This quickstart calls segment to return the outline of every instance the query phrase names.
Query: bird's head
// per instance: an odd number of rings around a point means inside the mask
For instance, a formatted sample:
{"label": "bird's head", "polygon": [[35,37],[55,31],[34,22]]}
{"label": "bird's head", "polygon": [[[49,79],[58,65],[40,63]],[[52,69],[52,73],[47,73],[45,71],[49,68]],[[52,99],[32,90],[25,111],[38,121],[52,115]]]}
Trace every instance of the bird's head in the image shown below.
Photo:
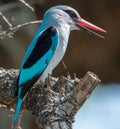
{"label": "bird's head", "polygon": [[62,20],[63,18],[66,23],[70,25],[70,30],[78,30],[78,29],[86,32],[90,34],[104,38],[104,37],[99,34],[93,31],[97,31],[106,33],[106,31],[95,25],[94,25],[91,23],[87,21],[82,18],[81,17],[77,11],[71,7],[64,5],[58,5],[60,6],[55,6],[49,9],[47,12],[48,14],[48,12],[59,15],[58,20],[62,17]]}

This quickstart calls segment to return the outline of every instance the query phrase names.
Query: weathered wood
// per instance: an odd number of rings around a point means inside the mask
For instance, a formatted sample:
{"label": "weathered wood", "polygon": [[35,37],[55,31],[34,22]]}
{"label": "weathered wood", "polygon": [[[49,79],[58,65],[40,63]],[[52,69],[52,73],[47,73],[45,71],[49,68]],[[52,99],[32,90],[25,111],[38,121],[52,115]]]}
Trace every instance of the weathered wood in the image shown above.
{"label": "weathered wood", "polygon": [[[52,78],[53,77],[48,77],[44,86],[37,82],[34,86],[30,91],[24,103],[23,109],[24,108],[32,111],[34,118],[40,129],[72,129],[72,124],[74,121],[74,117],[76,113],[85,101],[90,95],[96,86],[100,81],[98,77],[94,74],[91,72],[87,72],[85,76],[81,79],[74,78],[76,79],[72,80],[62,76],[58,79]],[[19,71],[20,70],[10,69],[6,69],[0,68],[0,107],[10,108],[8,109],[14,108],[17,100],[16,94],[17,90],[16,82]]]}

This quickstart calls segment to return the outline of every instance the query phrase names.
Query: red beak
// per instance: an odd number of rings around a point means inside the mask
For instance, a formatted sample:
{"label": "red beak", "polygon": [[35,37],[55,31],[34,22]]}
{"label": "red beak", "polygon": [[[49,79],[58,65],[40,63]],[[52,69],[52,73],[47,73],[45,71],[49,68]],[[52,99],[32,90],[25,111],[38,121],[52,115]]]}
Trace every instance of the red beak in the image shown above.
{"label": "red beak", "polygon": [[[92,34],[96,35],[100,37],[104,38],[104,37],[92,31],[93,30],[106,33],[106,31],[99,27],[81,18],[82,19],[74,19],[75,22],[77,27]],[[90,29],[91,29],[91,30],[90,31]]]}

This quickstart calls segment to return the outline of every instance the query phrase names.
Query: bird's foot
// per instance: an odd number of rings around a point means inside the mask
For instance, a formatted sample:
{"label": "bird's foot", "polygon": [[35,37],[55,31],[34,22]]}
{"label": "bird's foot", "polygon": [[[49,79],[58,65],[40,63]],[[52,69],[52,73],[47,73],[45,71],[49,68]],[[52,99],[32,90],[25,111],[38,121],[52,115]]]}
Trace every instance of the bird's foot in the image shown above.
{"label": "bird's foot", "polygon": [[45,80],[45,84],[46,90],[49,90],[47,91],[51,90],[50,78],[50,74],[48,74],[48,76]]}

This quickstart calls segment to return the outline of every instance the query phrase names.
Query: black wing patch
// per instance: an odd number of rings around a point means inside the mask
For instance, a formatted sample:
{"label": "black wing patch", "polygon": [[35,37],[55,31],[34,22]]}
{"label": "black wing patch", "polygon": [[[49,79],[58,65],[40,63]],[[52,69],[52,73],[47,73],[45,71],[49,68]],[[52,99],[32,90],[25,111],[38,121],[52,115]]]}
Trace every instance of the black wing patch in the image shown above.
{"label": "black wing patch", "polygon": [[39,78],[41,74],[37,74],[39,75],[33,76],[35,77],[23,84],[22,85],[22,91],[20,97],[22,100],[24,97],[31,88]]}
{"label": "black wing patch", "polygon": [[53,26],[51,27],[50,27],[43,32],[38,39],[34,48],[30,55],[26,61],[23,66],[24,69],[27,68],[31,67],[33,65],[47,52],[50,48],[52,44],[52,38],[57,32],[56,28]]}

